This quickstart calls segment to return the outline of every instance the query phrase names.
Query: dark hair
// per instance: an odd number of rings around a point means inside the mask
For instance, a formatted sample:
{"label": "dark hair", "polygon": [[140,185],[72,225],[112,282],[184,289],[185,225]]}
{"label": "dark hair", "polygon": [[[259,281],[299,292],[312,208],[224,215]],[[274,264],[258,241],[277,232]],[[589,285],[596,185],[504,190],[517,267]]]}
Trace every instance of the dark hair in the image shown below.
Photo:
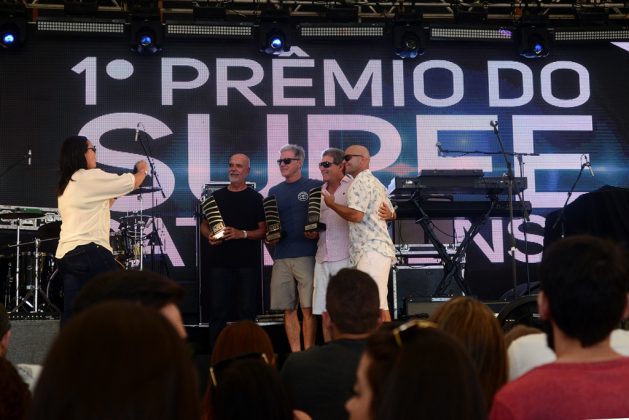
{"label": "dark hair", "polygon": [[359,270],[351,268],[344,268],[330,278],[326,294],[326,309],[333,323],[341,333],[362,334],[371,332],[377,327],[380,311],[378,288],[375,282],[370,275]]}
{"label": "dark hair", "polygon": [[549,302],[550,318],[564,334],[579,341],[583,347],[589,347],[602,341],[619,325],[626,306],[629,278],[629,257],[621,246],[605,239],[585,235],[568,237],[556,242],[546,250],[539,268],[540,287]]}
{"label": "dark hair", "polygon": [[375,407],[375,419],[409,420],[414,419],[474,420],[485,419],[487,415],[477,373],[469,356],[460,343],[446,333],[434,328],[415,328],[405,331],[400,349],[389,331],[389,338],[398,348],[391,370],[384,382],[382,393],[379,399],[379,405]]}
{"label": "dark hair", "polygon": [[113,420],[134,418],[143,419],[155,418],[197,420],[200,416],[195,371],[190,354],[168,320],[156,310],[127,302],[105,302],[87,309],[70,320],[60,332],[46,357],[42,372],[35,390],[30,419],[94,420],[99,419]]}
{"label": "dark hair", "polygon": [[88,139],[83,136],[71,136],[66,138],[62,145],[59,162],[60,172],[60,177],[57,190],[57,196],[61,196],[64,192],[68,184],[71,180],[72,175],[79,169],[87,169],[87,162],[85,156],[88,145]]}
{"label": "dark hair", "polygon": [[10,324],[8,314],[5,306],[4,305],[0,303],[0,340],[10,329]]}
{"label": "dark hair", "polygon": [[322,156],[328,156],[332,157],[333,161],[333,163],[337,165],[344,161],[343,160],[345,153],[343,150],[336,148],[329,148],[324,151],[323,150]]}
{"label": "dark hair", "polygon": [[154,272],[146,271],[124,270],[126,271],[111,271],[97,276],[88,282],[81,290],[74,303],[74,311],[77,313],[100,302],[115,300],[121,300],[135,302],[145,306],[160,309],[168,304],[178,304],[183,298],[183,290],[182,286],[168,278]]}
{"label": "dark hair", "polygon": [[242,359],[233,361],[223,369],[217,381],[217,386],[214,391],[213,419],[218,420],[293,420],[292,407],[288,393],[284,386],[276,369],[268,365],[261,359]]}
{"label": "dark hair", "polygon": [[0,419],[7,420],[21,420],[25,419],[31,399],[31,395],[28,387],[24,382],[15,368],[7,359],[0,357]]}
{"label": "dark hair", "polygon": [[429,319],[438,324],[438,328],[450,334],[461,342],[471,357],[478,372],[487,410],[489,411],[495,394],[508,380],[508,360],[503,332],[493,312],[483,303],[473,298],[467,297],[456,297],[437,308]]}

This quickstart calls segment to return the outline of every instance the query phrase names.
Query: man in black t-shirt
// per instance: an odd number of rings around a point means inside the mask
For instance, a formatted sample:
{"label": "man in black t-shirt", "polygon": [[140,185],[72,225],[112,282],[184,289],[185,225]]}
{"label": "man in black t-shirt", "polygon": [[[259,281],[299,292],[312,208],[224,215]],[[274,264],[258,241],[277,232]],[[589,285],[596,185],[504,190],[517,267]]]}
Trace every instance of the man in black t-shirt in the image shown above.
{"label": "man in black t-shirt", "polygon": [[208,221],[204,219],[201,225],[201,234],[209,241],[209,272],[203,279],[203,301],[209,312],[210,342],[212,346],[227,322],[229,309],[235,305],[230,301],[231,288],[236,287],[236,319],[256,320],[256,299],[260,281],[261,240],[265,237],[266,226],[261,195],[246,185],[246,179],[250,171],[250,160],[245,154],[233,154],[229,161],[229,185],[213,193],[225,225],[223,238],[213,241]]}

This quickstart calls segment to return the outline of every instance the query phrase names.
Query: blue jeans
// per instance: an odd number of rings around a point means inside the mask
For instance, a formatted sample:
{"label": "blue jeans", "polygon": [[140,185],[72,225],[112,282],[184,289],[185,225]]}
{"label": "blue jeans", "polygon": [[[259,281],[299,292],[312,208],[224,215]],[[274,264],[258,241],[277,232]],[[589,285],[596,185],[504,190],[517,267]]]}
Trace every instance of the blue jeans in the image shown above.
{"label": "blue jeans", "polygon": [[63,280],[64,290],[64,308],[61,323],[63,324],[73,315],[73,307],[74,301],[82,288],[87,282],[98,274],[118,269],[118,266],[111,252],[102,246],[92,243],[84,245],[78,246],[64,255],[60,262],[60,274]]}

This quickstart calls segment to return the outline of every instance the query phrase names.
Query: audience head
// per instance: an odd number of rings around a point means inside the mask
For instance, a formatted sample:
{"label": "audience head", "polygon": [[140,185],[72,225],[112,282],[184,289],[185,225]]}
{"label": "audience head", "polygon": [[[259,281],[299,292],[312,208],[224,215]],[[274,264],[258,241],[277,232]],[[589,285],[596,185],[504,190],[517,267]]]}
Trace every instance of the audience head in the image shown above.
{"label": "audience head", "polygon": [[629,258],[622,247],[608,240],[590,236],[571,236],[556,242],[545,251],[539,270],[541,292],[538,299],[541,317],[547,319],[567,337],[578,340],[583,347],[589,347],[606,339],[627,313],[629,274]]}
{"label": "audience head", "polygon": [[[212,352],[211,361],[212,366],[217,366],[226,361],[227,363],[244,355],[248,356],[252,354],[263,355],[264,359],[272,366],[275,366],[275,355],[271,340],[265,330],[254,322],[247,320],[243,320],[228,325],[222,330],[217,339]],[[203,404],[203,419],[215,419],[213,411],[216,390],[210,378],[204,397]]]}
{"label": "audience head", "polygon": [[30,419],[68,420],[101,419],[111,420],[135,418],[187,419],[199,419],[199,407],[195,372],[191,357],[184,343],[168,321],[156,310],[127,302],[103,302],[84,310],[67,323],[53,343],[46,360],[34,394]]}
{"label": "audience head", "polygon": [[380,316],[378,287],[370,275],[359,270],[351,268],[344,268],[330,278],[326,294],[326,312],[324,312],[324,324],[332,329],[333,336],[341,334],[366,334],[375,330],[379,326]]}
{"label": "audience head", "polygon": [[0,303],[0,358],[4,358],[8,350],[9,343],[11,332],[11,326],[9,320],[8,314],[4,305]]}
{"label": "audience head", "polygon": [[4,358],[0,358],[0,419],[7,420],[24,420],[26,416],[31,398],[31,395],[28,387],[24,382],[11,362]]}
{"label": "audience head", "polygon": [[267,360],[271,365],[275,366],[275,355],[272,343],[270,338],[264,329],[252,321],[244,320],[227,325],[221,332],[218,337],[213,349],[211,359],[211,364],[216,364],[224,360],[233,358],[243,354],[252,353],[257,353],[264,354]]}
{"label": "audience head", "polygon": [[173,281],[155,272],[145,271],[126,270],[108,272],[100,275],[89,281],[81,290],[74,303],[74,312],[78,313],[98,303],[107,301],[118,300],[128,301],[144,306],[156,309],[170,321],[177,331],[181,338],[186,338],[187,334],[177,305],[183,298],[183,288]]}
{"label": "audience head", "polygon": [[397,419],[482,419],[487,417],[477,373],[469,356],[459,342],[444,332],[434,328],[434,324],[426,321],[412,321],[397,327],[391,324],[386,324],[369,337],[365,352],[362,357],[357,371],[356,394],[346,404],[351,420]]}
{"label": "audience head", "polygon": [[264,420],[293,420],[293,415],[290,399],[287,391],[284,386],[276,369],[266,363],[260,354],[250,354],[245,357],[224,360],[212,367],[216,384],[211,379],[210,384],[213,388],[212,407],[208,407],[212,420],[247,420],[251,419]]}
{"label": "audience head", "polygon": [[354,268],[344,268],[330,278],[325,298],[326,311],[323,315],[324,324],[327,328],[331,328],[333,337],[342,334],[368,334],[377,328],[380,322],[380,300],[376,283],[369,274]]}
{"label": "audience head", "polygon": [[491,407],[495,393],[508,381],[508,360],[503,332],[493,312],[484,304],[474,298],[466,297],[456,297],[441,305],[429,319],[437,324],[438,328],[448,333],[460,341],[466,349],[471,357],[478,372],[485,399],[487,410]]}
{"label": "audience head", "polygon": [[519,338],[529,335],[536,334],[541,334],[545,332],[538,328],[522,324],[517,324],[507,332],[504,334],[504,338],[505,344],[508,349],[511,343]]}

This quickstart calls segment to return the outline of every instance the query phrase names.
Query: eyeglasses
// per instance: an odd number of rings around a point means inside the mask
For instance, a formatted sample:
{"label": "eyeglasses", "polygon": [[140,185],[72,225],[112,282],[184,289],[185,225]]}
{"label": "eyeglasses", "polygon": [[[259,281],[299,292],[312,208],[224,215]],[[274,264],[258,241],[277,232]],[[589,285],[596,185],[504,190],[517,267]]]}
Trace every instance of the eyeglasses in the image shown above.
{"label": "eyeglasses", "polygon": [[338,165],[337,163],[327,161],[323,161],[318,164],[318,166],[321,168],[329,168],[333,165]]}
{"label": "eyeglasses", "polygon": [[265,353],[259,353],[253,352],[251,353],[247,353],[237,356],[223,360],[210,367],[210,377],[212,384],[215,388],[218,386],[218,378],[225,369],[231,364],[236,361],[245,360],[261,360],[268,365],[269,361]]}
{"label": "eyeglasses", "polygon": [[343,158],[346,162],[350,161],[353,157],[363,157],[362,155],[354,154],[348,154],[343,157]]}
{"label": "eyeglasses", "polygon": [[95,154],[96,152],[96,147],[94,146],[92,147],[88,147],[87,150],[92,150]]}
{"label": "eyeglasses", "polygon": [[289,165],[292,161],[297,161],[302,159],[296,158],[284,158],[282,159],[278,159],[277,161],[278,165],[281,165],[283,162],[285,165]]}
{"label": "eyeglasses", "polygon": [[422,319],[414,319],[403,324],[393,330],[392,333],[397,344],[399,348],[403,348],[403,339],[406,331],[425,328],[436,328],[438,327],[436,323]]}

